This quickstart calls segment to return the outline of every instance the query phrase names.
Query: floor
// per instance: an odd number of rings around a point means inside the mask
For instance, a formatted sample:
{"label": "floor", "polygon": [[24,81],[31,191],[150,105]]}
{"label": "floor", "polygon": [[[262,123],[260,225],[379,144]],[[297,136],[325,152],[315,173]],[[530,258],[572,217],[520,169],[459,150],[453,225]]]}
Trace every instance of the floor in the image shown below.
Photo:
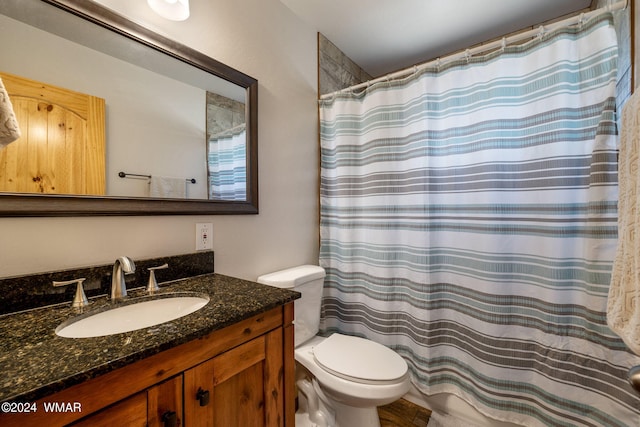
{"label": "floor", "polygon": [[393,403],[378,408],[378,414],[380,419],[381,427],[426,427],[431,411],[403,399],[401,399]]}

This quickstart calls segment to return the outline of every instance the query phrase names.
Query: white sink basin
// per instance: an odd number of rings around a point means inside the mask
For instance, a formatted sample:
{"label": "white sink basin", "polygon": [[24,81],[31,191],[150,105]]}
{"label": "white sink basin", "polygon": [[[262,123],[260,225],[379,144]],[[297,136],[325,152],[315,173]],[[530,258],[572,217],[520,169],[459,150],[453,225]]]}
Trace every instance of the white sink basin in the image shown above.
{"label": "white sink basin", "polygon": [[89,313],[66,321],[58,326],[55,331],[58,336],[70,338],[85,338],[111,335],[146,328],[176,319],[192,313],[204,307],[209,301],[209,297],[198,295],[192,296],[178,295],[174,296],[154,299],[147,299],[134,303],[94,313]]}

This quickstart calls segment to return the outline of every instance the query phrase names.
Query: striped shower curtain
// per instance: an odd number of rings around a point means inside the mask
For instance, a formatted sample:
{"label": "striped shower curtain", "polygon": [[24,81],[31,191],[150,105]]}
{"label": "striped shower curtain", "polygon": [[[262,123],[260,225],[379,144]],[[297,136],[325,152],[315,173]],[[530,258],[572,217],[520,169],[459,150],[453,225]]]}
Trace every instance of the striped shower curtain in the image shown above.
{"label": "striped shower curtain", "polygon": [[559,29],[521,46],[510,46],[481,58],[462,59],[399,81],[383,83],[358,94],[341,94],[320,103],[321,131],[321,265],[327,269],[323,307],[323,331],[364,336],[394,348],[408,361],[414,386],[426,394],[453,393],[490,417],[529,426],[640,426],[640,399],[626,382],[627,369],[640,362],[607,326],[605,316],[609,278],[616,244],[617,152],[615,101],[617,46],[611,14],[604,14],[580,26]]}
{"label": "striped shower curtain", "polygon": [[207,157],[208,161],[209,199],[216,200],[246,200],[246,156],[247,146],[245,125],[243,124],[213,136],[209,139]]}

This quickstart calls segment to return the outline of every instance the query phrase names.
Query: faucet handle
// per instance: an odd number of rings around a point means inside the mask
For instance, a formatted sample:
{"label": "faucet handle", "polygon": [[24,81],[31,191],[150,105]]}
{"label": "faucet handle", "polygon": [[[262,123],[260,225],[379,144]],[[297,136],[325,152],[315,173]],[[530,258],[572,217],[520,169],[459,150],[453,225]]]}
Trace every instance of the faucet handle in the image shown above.
{"label": "faucet handle", "polygon": [[89,304],[83,288],[83,283],[87,278],[79,278],[66,281],[53,281],[53,286],[56,287],[65,286],[73,284],[76,284],[76,290],[74,298],[72,303],[72,307],[77,308],[85,307]]}
{"label": "faucet handle", "polygon": [[148,285],[147,288],[147,292],[152,293],[153,293],[159,290],[159,287],[156,280],[155,274],[155,270],[163,269],[167,269],[168,267],[168,263],[166,263],[160,266],[148,268],[149,273],[150,272]]}

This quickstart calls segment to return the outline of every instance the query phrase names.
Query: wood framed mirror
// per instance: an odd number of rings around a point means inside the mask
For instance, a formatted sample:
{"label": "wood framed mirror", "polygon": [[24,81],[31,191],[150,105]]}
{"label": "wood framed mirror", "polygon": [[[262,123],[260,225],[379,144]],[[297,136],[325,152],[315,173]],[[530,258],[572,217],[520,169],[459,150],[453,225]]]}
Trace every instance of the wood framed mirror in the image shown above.
{"label": "wood framed mirror", "polygon": [[[150,170],[165,159],[170,168],[178,157],[186,157],[186,143],[180,146],[179,154],[157,154],[152,166],[141,165],[140,160],[160,148],[141,147],[140,139],[148,139],[160,146],[159,137],[152,135],[157,125],[140,124],[140,130],[133,127],[132,122],[108,122],[119,115],[140,118],[141,124],[149,113],[116,112],[116,100],[110,100],[110,92],[106,91],[107,129],[106,189],[104,195],[89,195],[28,192],[0,192],[0,216],[66,216],[251,214],[258,214],[258,84],[257,80],[193,49],[169,39],[135,23],[96,3],[79,0],[6,0],[0,6],[0,18],[12,24],[36,27],[47,39],[66,38],[66,33],[79,34],[84,38],[82,49],[95,49],[107,40],[106,54],[102,50],[100,55],[117,56],[116,61],[126,62],[134,58],[143,62],[131,65],[140,69],[151,69],[161,63],[162,79],[182,80],[186,75],[194,80],[178,81],[177,86],[184,85],[198,97],[202,98],[202,106],[196,107],[197,114],[188,115],[183,109],[173,113],[173,118],[162,123],[176,121],[183,115],[189,131],[182,131],[185,141],[192,137],[197,152],[202,154],[184,171],[160,171]],[[233,130],[241,129],[245,146],[234,150],[241,155],[235,167],[242,172],[241,184],[236,184],[235,196],[218,196],[225,191],[212,190],[216,173],[209,160],[216,158],[214,139],[232,133],[230,129],[218,129],[223,120],[210,118],[221,108],[207,100],[233,100],[239,93],[241,100],[228,103],[240,112],[241,122],[233,120]],[[186,198],[142,193],[142,188],[147,188],[151,177],[164,174],[173,176],[184,175],[188,182],[197,182],[200,196],[196,196],[196,185],[186,185],[194,195]],[[19,64],[30,51],[30,47],[16,48],[15,43],[7,43],[18,57],[5,63],[9,65],[14,61],[18,70],[0,68],[0,72],[22,75]],[[116,160],[131,158],[131,165],[119,165]],[[46,28],[46,20],[56,22],[57,29]],[[158,134],[172,134],[173,130],[160,129],[158,124]],[[117,72],[117,80],[134,73]],[[125,179],[128,173],[142,179]],[[100,91],[91,87],[80,92]],[[94,30],[100,32],[99,36],[87,34]],[[111,143],[115,140],[120,142],[120,149]],[[39,69],[31,64],[26,70]],[[62,72],[65,62],[56,71]],[[131,84],[146,88],[146,84]]]}

